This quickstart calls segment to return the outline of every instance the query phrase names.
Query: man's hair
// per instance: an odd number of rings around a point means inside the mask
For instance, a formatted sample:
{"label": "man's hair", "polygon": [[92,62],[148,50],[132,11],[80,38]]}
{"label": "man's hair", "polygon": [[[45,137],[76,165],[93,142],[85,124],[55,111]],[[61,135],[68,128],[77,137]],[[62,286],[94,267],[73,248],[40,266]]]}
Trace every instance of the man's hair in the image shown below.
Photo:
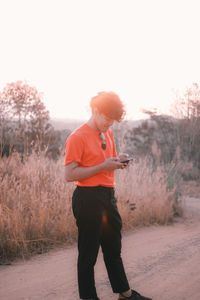
{"label": "man's hair", "polygon": [[90,105],[92,109],[97,108],[99,112],[105,115],[110,118],[119,122],[122,120],[125,114],[125,111],[124,106],[121,100],[117,94],[113,92],[99,92],[97,96],[93,97],[90,102]]}

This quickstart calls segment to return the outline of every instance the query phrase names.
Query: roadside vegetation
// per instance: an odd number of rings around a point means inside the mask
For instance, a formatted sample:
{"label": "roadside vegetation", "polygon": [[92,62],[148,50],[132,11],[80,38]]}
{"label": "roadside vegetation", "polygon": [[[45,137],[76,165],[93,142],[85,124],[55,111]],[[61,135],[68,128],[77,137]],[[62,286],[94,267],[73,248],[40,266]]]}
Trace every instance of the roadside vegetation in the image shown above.
{"label": "roadside vegetation", "polygon": [[[55,130],[49,123],[49,116],[41,100],[41,96],[36,89],[20,82],[8,84],[0,95],[0,131],[1,135],[0,148],[0,261],[10,260],[19,257],[27,258],[36,253],[42,253],[56,246],[67,244],[73,244],[77,236],[77,231],[71,207],[71,198],[74,188],[74,184],[64,182],[64,143],[71,130],[67,128],[61,131]],[[113,127],[118,152],[128,152],[134,159],[125,170],[117,170],[116,175],[116,194],[118,201],[118,207],[123,220],[123,231],[153,224],[165,225],[173,221],[175,217],[183,215],[184,211],[183,200],[185,182],[192,180],[198,185],[199,180],[200,158],[199,154],[200,138],[199,130],[200,120],[200,91],[198,85],[193,85],[175,104],[182,116],[171,117],[159,115],[155,112],[147,112],[149,119],[141,122],[134,127],[126,121]]]}
{"label": "roadside vegetation", "polygon": [[[0,253],[2,258],[23,257],[27,257],[34,253],[41,253],[54,246],[63,243],[72,244],[75,240],[77,235],[75,223],[72,213],[71,206],[71,198],[74,187],[73,183],[66,183],[64,179],[64,156],[61,156],[57,161],[51,160],[42,153],[34,153],[24,158],[23,163],[19,154],[15,153],[0,160],[0,193],[1,197],[0,202]],[[178,200],[175,188],[168,188],[168,178],[165,170],[160,166],[157,170],[153,170],[152,165],[147,159],[143,159],[138,162],[131,165],[125,170],[118,171],[116,178],[116,191],[119,209],[123,219],[124,225],[124,230],[138,226],[154,224],[166,224],[172,221],[175,214],[181,214],[181,204]]]}

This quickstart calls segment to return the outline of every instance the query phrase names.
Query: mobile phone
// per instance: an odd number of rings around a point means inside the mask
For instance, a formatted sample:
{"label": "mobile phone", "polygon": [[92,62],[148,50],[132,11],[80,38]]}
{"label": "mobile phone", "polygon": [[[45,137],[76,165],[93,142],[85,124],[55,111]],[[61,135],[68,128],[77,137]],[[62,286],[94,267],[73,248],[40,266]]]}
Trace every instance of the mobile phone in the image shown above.
{"label": "mobile phone", "polygon": [[128,162],[134,159],[132,158],[128,158],[125,160],[119,162],[122,163],[130,163]]}

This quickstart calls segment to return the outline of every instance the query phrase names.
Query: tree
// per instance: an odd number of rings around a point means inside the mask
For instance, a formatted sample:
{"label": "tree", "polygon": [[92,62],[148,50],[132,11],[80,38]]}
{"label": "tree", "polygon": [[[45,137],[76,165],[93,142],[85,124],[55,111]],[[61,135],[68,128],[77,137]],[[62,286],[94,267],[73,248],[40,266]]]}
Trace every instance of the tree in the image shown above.
{"label": "tree", "polygon": [[[8,83],[4,88],[0,96],[0,105],[1,103],[0,114],[1,138],[1,144],[9,142],[10,143],[28,147],[33,141],[35,144],[36,140],[41,146],[45,138],[52,130],[52,126],[48,123],[49,119],[49,113],[46,109],[45,106],[41,100],[42,98],[42,94],[38,92],[36,88],[29,86],[26,82],[18,81],[16,82]],[[9,129],[9,136],[5,134],[5,126],[6,122]]]}
{"label": "tree", "polygon": [[186,88],[186,89],[182,94],[178,93],[176,93],[175,97],[176,97],[173,105],[171,110],[173,115],[180,119],[188,119],[199,118],[200,116],[200,88],[198,84],[197,83],[193,83],[191,87]]}
{"label": "tree", "polygon": [[7,121],[7,113],[6,104],[2,97],[2,93],[0,93],[0,157],[5,147],[6,139],[6,132],[8,135],[9,129]]}
{"label": "tree", "polygon": [[200,130],[199,132],[200,124],[200,88],[197,83],[193,83],[191,87],[187,88],[183,94],[176,94],[176,99],[172,109],[172,113],[179,119],[179,135],[180,145],[182,152],[182,157],[194,162],[200,169],[200,154],[199,150],[200,146]]}
{"label": "tree", "polygon": [[174,157],[176,151],[177,143],[176,122],[172,117],[165,115],[158,115],[156,111],[150,111],[144,110],[144,113],[148,114],[151,117],[147,120],[145,120],[136,128],[134,128],[127,133],[126,138],[127,142],[132,144],[133,153],[144,156],[149,155],[154,159],[158,159],[166,163],[170,162]]}

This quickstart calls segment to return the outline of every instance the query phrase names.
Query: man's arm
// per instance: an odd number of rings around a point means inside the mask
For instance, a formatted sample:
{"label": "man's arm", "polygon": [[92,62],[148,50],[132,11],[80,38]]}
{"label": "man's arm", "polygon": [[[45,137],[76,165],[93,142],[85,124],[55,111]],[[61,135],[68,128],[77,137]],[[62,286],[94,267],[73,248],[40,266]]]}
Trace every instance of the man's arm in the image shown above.
{"label": "man's arm", "polygon": [[107,159],[102,163],[95,166],[89,167],[79,167],[79,164],[76,162],[72,162],[66,165],[65,168],[65,178],[67,182],[78,181],[80,181],[86,179],[103,171],[113,171],[117,169],[121,169],[124,168],[124,164],[120,163],[118,158],[114,157],[116,158],[109,158]]}

